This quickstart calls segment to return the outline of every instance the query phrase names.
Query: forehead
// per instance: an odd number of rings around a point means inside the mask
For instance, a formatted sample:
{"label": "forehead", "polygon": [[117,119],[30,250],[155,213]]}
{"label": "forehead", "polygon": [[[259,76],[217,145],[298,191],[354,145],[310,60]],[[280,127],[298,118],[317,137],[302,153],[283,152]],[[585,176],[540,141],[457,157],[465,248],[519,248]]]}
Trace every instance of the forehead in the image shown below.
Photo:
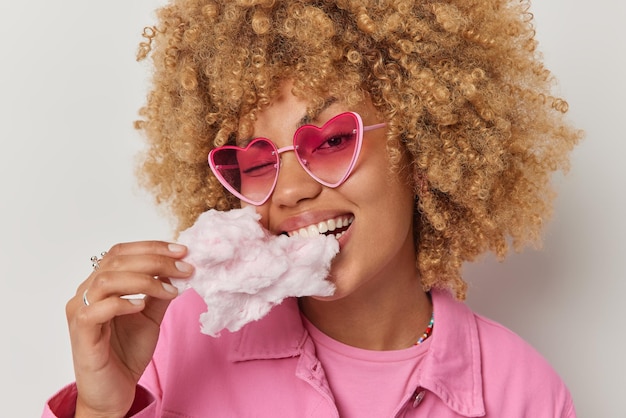
{"label": "forehead", "polygon": [[346,98],[339,94],[335,95],[303,91],[294,87],[294,82],[286,81],[279,85],[274,96],[269,104],[253,110],[240,121],[238,136],[236,141],[238,145],[246,145],[253,139],[259,137],[273,138],[279,135],[289,135],[294,133],[297,128],[303,125],[313,125],[320,126],[341,112],[352,111],[359,113],[365,122],[379,123],[380,119],[368,96],[353,94],[351,98]]}
{"label": "forehead", "polygon": [[[289,108],[285,109],[275,108],[283,111],[271,111],[263,114],[253,123],[253,134],[246,138],[240,141],[240,145],[246,145],[251,141],[256,138],[262,137],[270,139],[275,142],[281,138],[290,141],[298,129],[307,125],[312,125],[320,128],[326,124],[336,116],[350,111],[359,113],[357,109],[352,109],[339,102],[333,101],[329,101],[325,107],[310,111],[306,109],[297,109]],[[338,126],[345,126],[345,123],[340,122]]]}

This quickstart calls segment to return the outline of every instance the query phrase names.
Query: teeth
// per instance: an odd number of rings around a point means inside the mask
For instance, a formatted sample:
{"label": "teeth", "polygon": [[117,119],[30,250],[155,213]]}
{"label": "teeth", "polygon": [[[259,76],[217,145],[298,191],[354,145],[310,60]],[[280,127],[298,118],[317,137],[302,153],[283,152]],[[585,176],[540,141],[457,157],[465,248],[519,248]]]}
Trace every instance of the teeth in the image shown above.
{"label": "teeth", "polygon": [[[290,237],[298,235],[302,237],[314,237],[318,235],[323,234],[330,231],[330,232],[349,226],[353,222],[354,218],[346,216],[327,220],[319,223],[315,225],[311,225],[307,227],[294,231],[289,232],[288,234]],[[335,238],[340,238],[346,231],[335,234]]]}

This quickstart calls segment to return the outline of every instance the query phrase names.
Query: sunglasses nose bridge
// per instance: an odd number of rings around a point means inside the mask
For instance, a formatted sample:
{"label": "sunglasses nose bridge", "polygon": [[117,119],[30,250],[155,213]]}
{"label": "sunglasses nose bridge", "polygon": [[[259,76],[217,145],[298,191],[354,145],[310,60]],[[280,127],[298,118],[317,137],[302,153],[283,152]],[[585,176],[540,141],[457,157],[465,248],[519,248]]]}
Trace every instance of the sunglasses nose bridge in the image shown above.
{"label": "sunglasses nose bridge", "polygon": [[298,153],[299,145],[294,145],[296,146],[292,146],[281,148],[282,151],[279,152],[278,161],[278,171],[282,166],[283,162],[281,154],[287,151],[294,151],[294,157],[300,167],[304,169],[308,176],[319,182],[323,183],[315,174],[311,172],[311,168],[308,160],[303,156]]}
{"label": "sunglasses nose bridge", "polygon": [[295,153],[296,147],[297,146],[291,145],[283,147],[277,149],[276,153],[279,155],[279,159],[280,158],[280,154],[285,153],[283,152],[294,151]]}
{"label": "sunglasses nose bridge", "polygon": [[282,163],[283,159],[282,158],[282,154],[290,151],[297,152],[297,146],[291,145],[279,148],[274,152],[272,154],[277,156],[278,163],[277,170],[280,170],[280,167],[282,167]]}

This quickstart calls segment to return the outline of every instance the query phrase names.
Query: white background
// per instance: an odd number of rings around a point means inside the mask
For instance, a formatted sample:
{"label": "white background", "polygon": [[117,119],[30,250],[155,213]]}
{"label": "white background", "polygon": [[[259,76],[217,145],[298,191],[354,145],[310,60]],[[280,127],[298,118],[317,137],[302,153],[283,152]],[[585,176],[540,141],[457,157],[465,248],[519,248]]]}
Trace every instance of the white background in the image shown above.
{"label": "white background", "polygon": [[[143,142],[131,125],[144,98],[149,69],[146,63],[135,63],[134,56],[143,26],[154,23],[152,10],[164,0],[54,1],[1,1],[0,6],[0,278],[0,324],[2,347],[0,359],[0,415],[8,417],[38,417],[46,398],[74,378],[63,305],[91,269],[89,257],[120,241],[171,238],[171,224],[152,207],[151,199],[139,190],[133,178],[134,157]],[[626,112],[626,36],[621,29],[626,19],[626,3],[610,0],[537,0],[533,7],[541,47],[548,65],[560,79],[560,93],[570,102],[571,117],[588,135],[574,153],[570,174],[554,178],[560,189],[554,220],[547,226],[543,251],[527,251],[498,264],[489,257],[466,270],[471,285],[469,303],[477,310],[507,325],[533,344],[554,366],[572,390],[580,417],[626,417],[626,313],[625,222],[626,139],[623,129]]]}

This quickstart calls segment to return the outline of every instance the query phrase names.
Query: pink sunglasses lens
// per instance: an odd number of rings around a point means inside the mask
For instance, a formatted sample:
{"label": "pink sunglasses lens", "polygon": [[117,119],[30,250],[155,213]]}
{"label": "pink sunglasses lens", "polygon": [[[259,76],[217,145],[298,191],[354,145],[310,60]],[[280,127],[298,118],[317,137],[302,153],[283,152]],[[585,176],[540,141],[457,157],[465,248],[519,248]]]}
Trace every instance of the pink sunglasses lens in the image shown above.
{"label": "pink sunglasses lens", "polygon": [[335,187],[342,183],[348,176],[354,164],[360,148],[359,139],[359,124],[354,113],[343,113],[332,119],[321,128],[309,125],[301,127],[295,134],[294,143],[297,156],[305,170],[320,183],[331,187]]}
{"label": "pink sunglasses lens", "polygon": [[211,155],[213,168],[215,173],[224,186],[236,196],[242,200],[257,204],[263,202],[273,189],[277,177],[278,157],[272,144],[268,140],[260,139],[250,143],[247,148],[227,147],[216,149]]}
{"label": "pink sunglasses lens", "polygon": [[[294,135],[294,150],[301,165],[315,180],[329,187],[337,187],[348,177],[356,161],[360,149],[361,125],[357,115],[350,113],[343,113],[330,120],[321,128],[310,125],[301,126]],[[223,185],[238,198],[252,204],[263,204],[272,192],[276,183],[280,161],[277,150],[271,142],[263,137],[254,140],[245,148],[226,146],[214,149],[210,154],[210,164],[214,173]]]}

